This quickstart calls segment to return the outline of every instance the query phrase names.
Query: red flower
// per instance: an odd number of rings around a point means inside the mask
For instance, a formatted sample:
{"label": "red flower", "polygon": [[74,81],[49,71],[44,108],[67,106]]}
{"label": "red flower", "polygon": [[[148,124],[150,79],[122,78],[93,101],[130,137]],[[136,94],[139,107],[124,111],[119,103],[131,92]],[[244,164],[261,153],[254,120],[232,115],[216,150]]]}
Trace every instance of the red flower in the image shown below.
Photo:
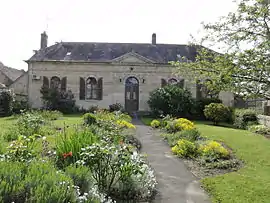
{"label": "red flower", "polygon": [[72,152],[71,151],[68,153],[64,153],[63,156],[64,160],[65,159],[70,156],[71,157],[72,156]]}

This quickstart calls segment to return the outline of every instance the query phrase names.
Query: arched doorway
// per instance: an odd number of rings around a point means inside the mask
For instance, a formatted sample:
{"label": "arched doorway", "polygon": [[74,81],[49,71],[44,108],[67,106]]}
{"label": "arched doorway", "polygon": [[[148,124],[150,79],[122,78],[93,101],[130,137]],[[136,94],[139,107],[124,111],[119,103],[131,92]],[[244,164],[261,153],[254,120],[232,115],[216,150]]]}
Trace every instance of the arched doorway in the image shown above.
{"label": "arched doorway", "polygon": [[137,78],[132,76],[133,77],[128,77],[125,82],[125,110],[130,113],[138,111],[139,107],[139,82]]}

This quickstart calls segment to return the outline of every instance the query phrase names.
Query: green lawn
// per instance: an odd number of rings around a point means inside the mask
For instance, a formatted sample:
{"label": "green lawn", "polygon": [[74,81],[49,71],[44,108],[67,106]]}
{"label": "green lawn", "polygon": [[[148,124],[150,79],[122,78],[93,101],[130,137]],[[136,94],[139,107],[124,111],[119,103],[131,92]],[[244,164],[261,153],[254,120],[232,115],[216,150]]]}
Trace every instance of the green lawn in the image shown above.
{"label": "green lawn", "polygon": [[[207,178],[202,180],[203,187],[213,196],[213,202],[232,203],[253,203],[270,202],[270,140],[262,136],[251,133],[247,131],[229,128],[212,126],[206,123],[196,122],[197,127],[203,135],[211,139],[222,141],[232,148],[237,157],[245,162],[245,165],[239,171],[215,177]],[[148,118],[141,119],[144,123],[149,125],[152,119]]]}

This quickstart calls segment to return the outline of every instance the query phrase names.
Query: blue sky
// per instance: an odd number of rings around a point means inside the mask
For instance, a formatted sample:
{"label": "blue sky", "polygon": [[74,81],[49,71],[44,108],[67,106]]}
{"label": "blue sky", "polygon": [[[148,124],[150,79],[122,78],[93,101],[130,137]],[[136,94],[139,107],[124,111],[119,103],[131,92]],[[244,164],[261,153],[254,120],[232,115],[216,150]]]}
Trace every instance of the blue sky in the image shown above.
{"label": "blue sky", "polygon": [[39,49],[40,43],[40,35],[45,29],[48,34],[49,46],[60,41],[78,41],[101,42],[125,42],[150,43],[152,33],[157,33],[157,43],[186,44],[190,39],[190,34],[198,36],[198,31],[201,27],[201,21],[210,22],[217,21],[220,16],[225,15],[236,7],[231,0],[135,0],[45,0],[26,0],[22,1],[14,0],[0,0],[0,24],[1,28],[0,35],[0,61],[8,66],[19,69],[27,69],[27,64],[22,61],[30,58],[34,49]]}

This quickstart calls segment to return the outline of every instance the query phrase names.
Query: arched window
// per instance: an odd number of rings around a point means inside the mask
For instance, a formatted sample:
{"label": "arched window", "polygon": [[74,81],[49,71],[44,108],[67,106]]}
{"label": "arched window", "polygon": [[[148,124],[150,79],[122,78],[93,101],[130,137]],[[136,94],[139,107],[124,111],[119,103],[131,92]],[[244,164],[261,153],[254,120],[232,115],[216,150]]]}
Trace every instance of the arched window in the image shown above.
{"label": "arched window", "polygon": [[171,78],[168,80],[168,84],[171,85],[176,85],[178,83],[177,79],[173,78]]}
{"label": "arched window", "polygon": [[102,94],[103,96],[102,89],[103,91],[102,85],[103,81],[102,78],[97,79],[93,77],[89,77],[85,80],[84,78],[80,77],[80,100],[102,100]]}
{"label": "arched window", "polygon": [[60,89],[60,78],[56,76],[54,76],[51,78],[50,87],[56,89]]}
{"label": "arched window", "polygon": [[86,81],[86,99],[97,99],[97,93],[98,89],[97,80],[93,77],[89,77]]}

